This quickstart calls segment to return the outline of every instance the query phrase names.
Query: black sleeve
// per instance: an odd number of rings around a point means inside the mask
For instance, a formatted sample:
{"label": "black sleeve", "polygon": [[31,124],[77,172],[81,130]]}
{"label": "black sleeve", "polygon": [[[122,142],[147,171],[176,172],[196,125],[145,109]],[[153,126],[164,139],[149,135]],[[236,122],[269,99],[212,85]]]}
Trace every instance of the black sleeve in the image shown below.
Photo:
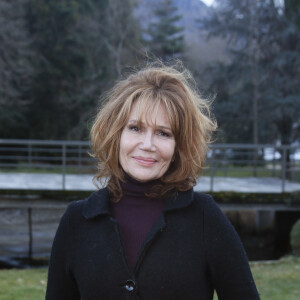
{"label": "black sleeve", "polygon": [[235,230],[227,218],[222,212],[213,199],[209,195],[205,204],[204,215],[204,235],[206,251],[206,255],[213,284],[218,296],[218,300],[258,300],[260,299],[256,288],[245,251],[241,242]]}
{"label": "black sleeve", "polygon": [[70,258],[73,256],[70,249],[73,249],[71,240],[72,234],[71,230],[72,226],[71,221],[72,207],[72,203],[71,203],[62,217],[53,242],[49,265],[48,278],[47,288],[46,295],[46,300],[80,300],[81,298],[75,281],[69,268],[70,264]]}

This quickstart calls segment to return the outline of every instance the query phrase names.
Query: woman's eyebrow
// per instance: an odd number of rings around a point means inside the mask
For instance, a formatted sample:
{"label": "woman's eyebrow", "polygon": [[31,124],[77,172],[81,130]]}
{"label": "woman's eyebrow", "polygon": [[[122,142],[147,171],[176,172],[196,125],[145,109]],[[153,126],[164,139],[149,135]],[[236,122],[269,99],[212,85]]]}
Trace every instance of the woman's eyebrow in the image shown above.
{"label": "woman's eyebrow", "polygon": [[164,129],[172,131],[173,130],[169,127],[161,125],[157,125],[156,127],[160,129]]}
{"label": "woman's eyebrow", "polygon": [[[139,121],[135,119],[132,119],[127,122],[129,123],[135,123],[133,124],[139,123],[144,126],[148,124],[142,121]],[[161,125],[156,124],[156,128],[170,130],[168,131],[172,131],[172,129],[171,128],[167,126]]]}

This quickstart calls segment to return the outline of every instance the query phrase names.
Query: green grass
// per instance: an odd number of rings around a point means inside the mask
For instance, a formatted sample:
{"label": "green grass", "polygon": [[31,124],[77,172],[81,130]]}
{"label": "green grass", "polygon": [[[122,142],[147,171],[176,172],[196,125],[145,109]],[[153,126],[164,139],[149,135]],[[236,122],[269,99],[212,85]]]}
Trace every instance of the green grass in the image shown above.
{"label": "green grass", "polygon": [[[227,168],[229,169],[221,168],[216,168],[213,173],[215,177],[230,177],[241,178],[254,177],[253,170],[254,169],[250,166],[240,167],[231,165]],[[269,177],[277,178],[281,179],[282,173],[281,175],[281,170],[276,170],[268,169],[265,167],[257,167],[256,172],[256,177],[261,178],[271,178]],[[290,176],[290,180],[294,182],[300,182],[300,172],[297,170],[292,172]],[[204,169],[202,176],[211,176],[211,172],[210,169]]]}
{"label": "green grass", "polygon": [[[300,258],[290,256],[281,259],[281,260],[270,263],[250,263],[251,268],[255,282],[261,298],[261,300],[300,300]],[[217,300],[216,294],[213,300]]]}
{"label": "green grass", "polygon": [[275,300],[300,300],[300,259],[293,257],[288,257],[280,260],[278,263],[266,264],[252,264],[251,268],[262,300],[266,299]]}
{"label": "green grass", "polygon": [[[214,176],[229,177],[241,177],[239,178],[248,177],[253,177],[253,167],[249,165],[250,166],[242,166],[230,165],[226,168],[222,167],[215,168],[214,171]],[[280,169],[272,170],[271,168],[267,168],[267,166],[260,166],[256,168],[257,176],[258,177],[274,177],[281,178],[282,174]],[[300,171],[294,170],[291,175],[295,180],[299,179],[300,175]],[[210,176],[212,171],[208,168],[204,170],[203,175],[206,176]]]}
{"label": "green grass", "polygon": [[[300,300],[300,258],[292,257],[287,257],[278,261],[266,264],[267,263],[251,263],[251,267],[255,281],[261,297],[261,300]],[[0,300],[44,300],[46,287],[47,269],[43,267],[43,269],[19,270],[0,270]]]}
{"label": "green grass", "polygon": [[[241,178],[248,177],[253,177],[253,169],[250,167],[239,167],[233,166],[227,169],[215,169],[214,172],[214,176],[219,177],[237,177]],[[256,169],[257,173],[257,177],[280,177],[280,174],[281,175],[279,171],[277,171],[273,173],[272,170],[265,169],[265,168],[260,167]],[[211,176],[211,172],[209,169],[205,169],[203,173],[204,176]]]}
{"label": "green grass", "polygon": [[39,300],[44,299],[46,287],[47,269],[43,267],[43,269],[17,270],[0,270],[0,300]]}
{"label": "green grass", "polygon": [[[63,172],[61,165],[60,167],[42,168],[30,168],[26,167],[6,168],[0,168],[0,172],[3,173],[22,173],[43,174],[62,174]],[[81,174],[94,174],[96,169],[97,168],[83,166],[85,167],[79,168],[81,167],[66,167],[65,171],[67,175],[68,174],[76,174],[74,175]]]}
{"label": "green grass", "polygon": [[[253,169],[252,165],[246,166],[228,165],[227,167],[221,166],[215,167],[214,172],[214,177],[236,177],[238,178],[253,177]],[[21,164],[17,167],[13,168],[1,168],[0,171],[2,173],[21,173],[54,174],[62,174],[62,166],[54,166],[50,168],[38,168],[34,167],[30,168]],[[277,178],[281,178],[281,169],[273,170],[271,164],[264,166],[257,166],[256,170],[258,178],[272,177]],[[66,165],[66,174],[95,174],[96,170],[95,165],[86,165],[81,168],[75,166],[71,167]],[[300,182],[300,173],[297,169],[291,175],[291,179],[296,182]],[[211,176],[211,172],[209,168],[204,168],[202,176]],[[296,168],[300,167],[298,164]]]}

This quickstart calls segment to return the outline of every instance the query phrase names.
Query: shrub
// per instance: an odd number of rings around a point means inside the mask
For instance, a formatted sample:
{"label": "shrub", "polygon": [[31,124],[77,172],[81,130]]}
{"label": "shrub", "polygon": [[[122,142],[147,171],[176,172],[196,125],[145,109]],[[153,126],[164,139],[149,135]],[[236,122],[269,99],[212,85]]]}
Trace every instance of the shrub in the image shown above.
{"label": "shrub", "polygon": [[290,241],[292,249],[292,250],[295,255],[300,257],[300,219],[298,219],[298,220],[293,226],[290,233]]}

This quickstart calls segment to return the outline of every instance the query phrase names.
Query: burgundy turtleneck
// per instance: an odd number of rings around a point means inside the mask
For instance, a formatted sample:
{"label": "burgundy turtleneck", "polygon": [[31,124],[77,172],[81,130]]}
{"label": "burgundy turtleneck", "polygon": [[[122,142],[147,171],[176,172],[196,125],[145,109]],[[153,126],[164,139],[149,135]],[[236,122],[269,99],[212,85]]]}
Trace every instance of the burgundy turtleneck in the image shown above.
{"label": "burgundy turtleneck", "polygon": [[126,182],[121,184],[123,192],[123,196],[119,202],[112,205],[113,214],[119,224],[126,255],[129,266],[133,269],[135,264],[142,244],[155,221],[161,213],[163,205],[163,199],[151,198],[147,197],[145,193],[150,191],[153,186],[159,182],[155,180],[147,182],[140,182],[126,175]]}

